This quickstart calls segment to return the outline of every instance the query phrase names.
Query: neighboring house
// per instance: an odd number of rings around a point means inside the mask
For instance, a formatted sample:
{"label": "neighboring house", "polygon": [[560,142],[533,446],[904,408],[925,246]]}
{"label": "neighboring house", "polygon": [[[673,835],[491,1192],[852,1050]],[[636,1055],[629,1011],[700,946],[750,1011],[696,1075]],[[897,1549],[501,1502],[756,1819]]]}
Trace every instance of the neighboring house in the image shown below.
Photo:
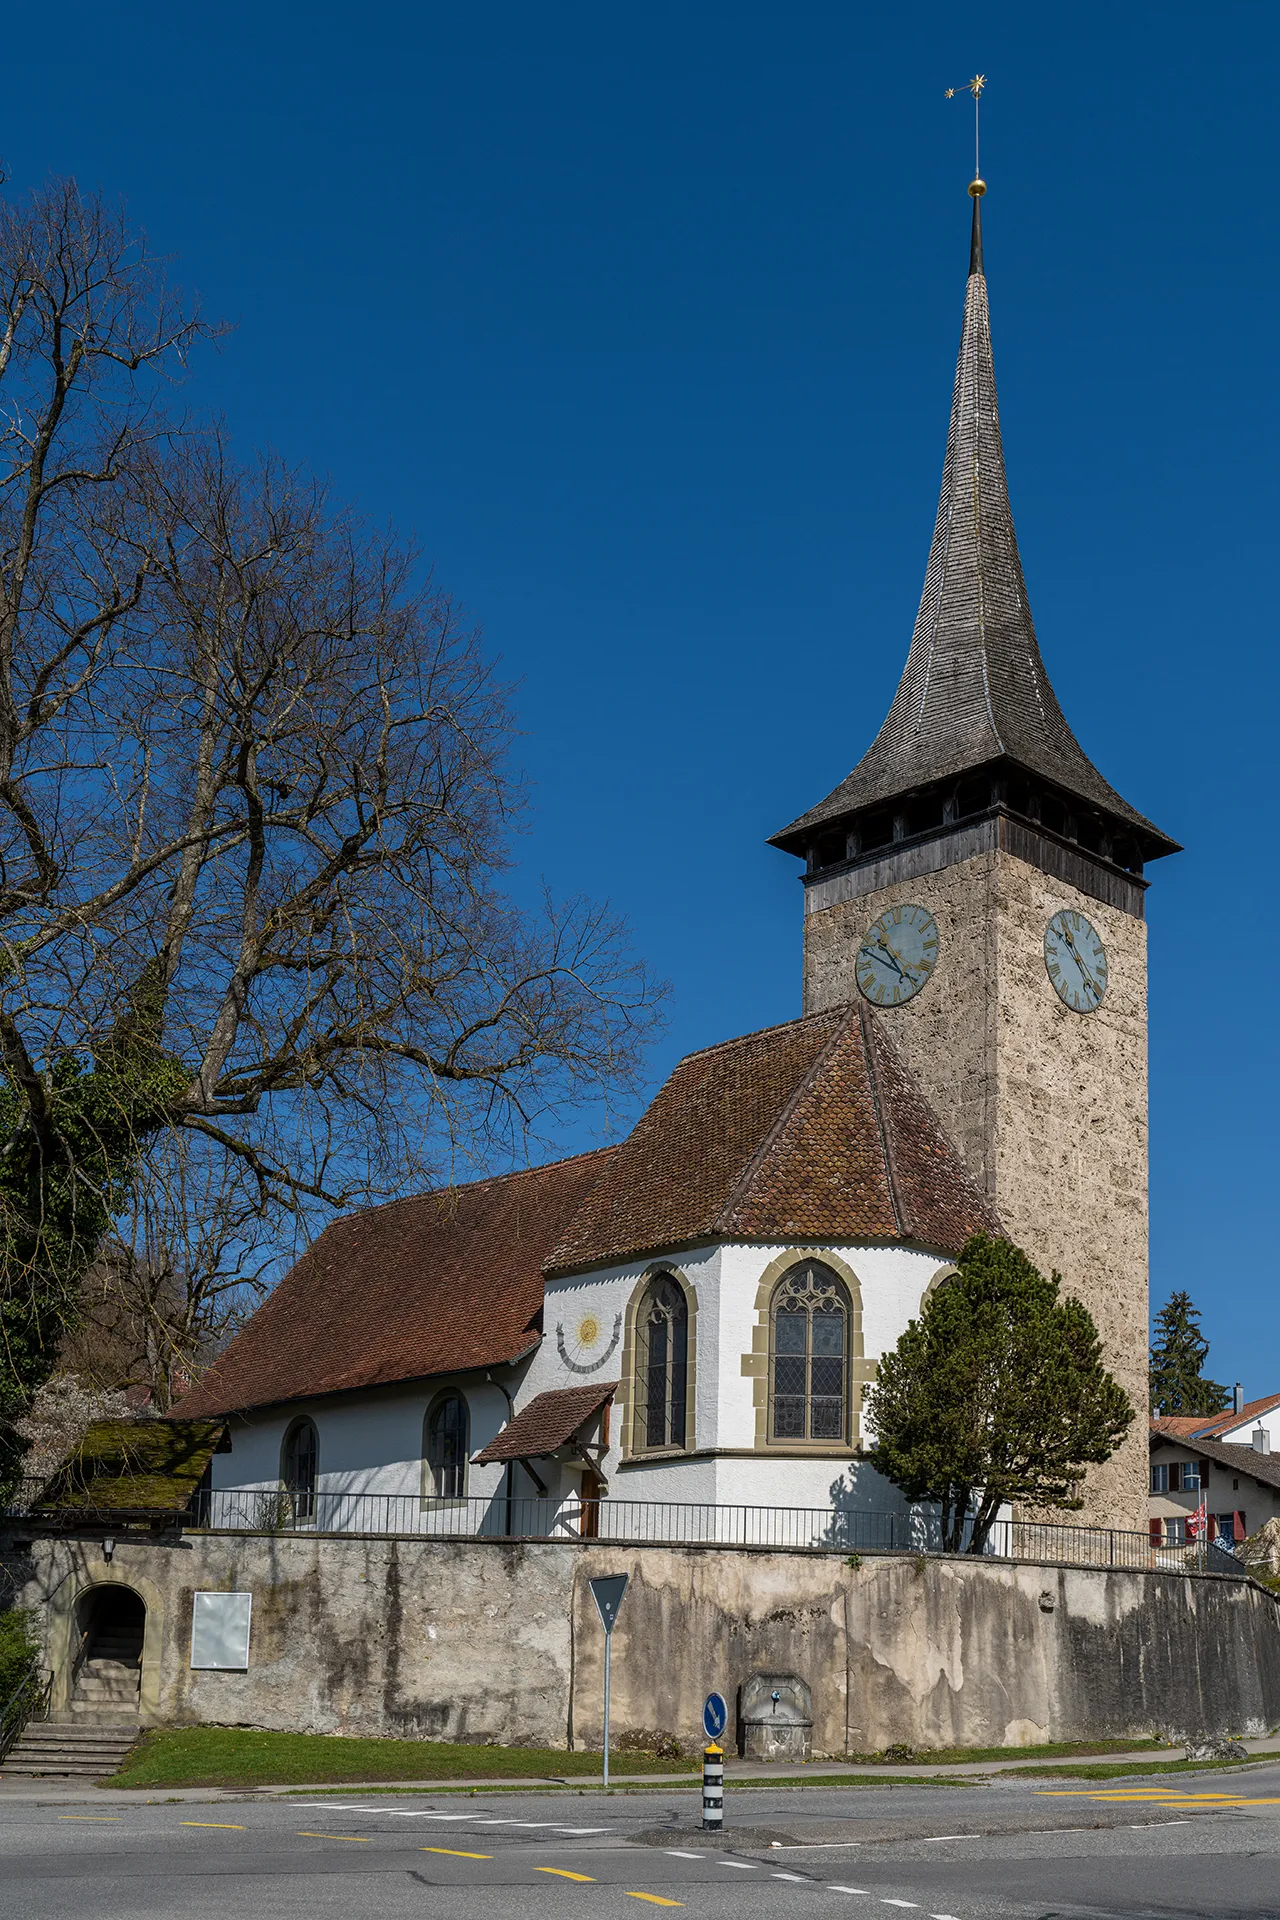
{"label": "neighboring house", "polygon": [[593,1528],[599,1500],[895,1510],[901,1497],[860,1461],[863,1388],[970,1234],[1000,1224],[870,1010],[862,1004],[808,1017],[687,1056],[624,1144],[553,1165],[376,1207],[333,1224],[297,1264],[180,1408],[184,1417],[229,1417],[231,1451],[213,1456],[214,1499],[234,1489],[290,1491],[326,1522],[325,1496],[389,1495],[409,1510],[473,1499],[468,1525],[492,1531],[521,1530],[511,1502],[547,1501]]}
{"label": "neighboring house", "polygon": [[1150,1529],[1153,1544],[1180,1547],[1198,1538],[1194,1518],[1203,1504],[1207,1518],[1206,1539],[1234,1547],[1280,1512],[1280,1453],[1271,1453],[1271,1422],[1280,1426],[1280,1394],[1244,1404],[1237,1389],[1236,1404],[1228,1413],[1212,1416],[1161,1416],[1151,1420],[1150,1445],[1151,1468]]}

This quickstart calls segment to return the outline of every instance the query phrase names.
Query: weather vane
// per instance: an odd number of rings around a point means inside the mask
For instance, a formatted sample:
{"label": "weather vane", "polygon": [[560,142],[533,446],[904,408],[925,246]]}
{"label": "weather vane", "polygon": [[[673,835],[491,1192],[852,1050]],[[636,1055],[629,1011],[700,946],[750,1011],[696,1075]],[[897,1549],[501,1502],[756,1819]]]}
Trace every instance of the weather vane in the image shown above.
{"label": "weather vane", "polygon": [[975,166],[975,186],[980,183],[979,146],[979,120],[980,98],[986,83],[986,75],[979,73],[966,83],[963,89],[947,88],[944,96],[949,99],[954,98],[958,91],[966,90],[973,96],[974,106]]}

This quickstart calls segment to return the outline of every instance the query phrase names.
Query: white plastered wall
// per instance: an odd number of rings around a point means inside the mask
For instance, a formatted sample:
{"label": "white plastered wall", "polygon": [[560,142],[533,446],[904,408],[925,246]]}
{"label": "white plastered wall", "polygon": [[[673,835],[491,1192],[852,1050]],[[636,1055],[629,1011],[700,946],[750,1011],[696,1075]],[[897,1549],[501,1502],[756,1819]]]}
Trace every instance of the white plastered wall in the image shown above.
{"label": "white plastered wall", "polygon": [[804,1458],[758,1449],[755,1381],[744,1368],[761,1314],[757,1296],[767,1268],[793,1251],[798,1259],[828,1251],[857,1277],[862,1302],[864,1357],[872,1361],[893,1345],[916,1314],[931,1280],[950,1261],[941,1253],[897,1246],[748,1245],[728,1243],[667,1252],[552,1281],[547,1284],[543,1342],[518,1398],[523,1406],[535,1393],[619,1379],[624,1365],[626,1317],[634,1296],[657,1268],[676,1271],[697,1296],[694,1414],[687,1455],[624,1460],[621,1420],[613,1418],[604,1469],[614,1500],[737,1503],[825,1508],[834,1504],[893,1511],[902,1507],[901,1495],[843,1449],[826,1456]]}
{"label": "white plastered wall", "polygon": [[[507,1400],[497,1385],[471,1376],[460,1376],[295,1402],[231,1420],[231,1452],[213,1455],[213,1487],[273,1489],[280,1486],[282,1446],[289,1427],[302,1415],[314,1421],[318,1440],[318,1488],[321,1492],[416,1496],[422,1493],[424,1421],[430,1404],[446,1387],[463,1393],[470,1415],[469,1453],[483,1447],[508,1420]],[[487,1498],[500,1490],[503,1468],[467,1466],[466,1493]]]}

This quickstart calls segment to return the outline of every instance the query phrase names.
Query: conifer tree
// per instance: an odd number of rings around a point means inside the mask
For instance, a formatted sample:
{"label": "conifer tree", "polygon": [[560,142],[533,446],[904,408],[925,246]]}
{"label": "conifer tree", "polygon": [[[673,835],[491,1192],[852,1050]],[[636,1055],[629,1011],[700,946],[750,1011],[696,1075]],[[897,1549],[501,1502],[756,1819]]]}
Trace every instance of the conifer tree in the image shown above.
{"label": "conifer tree", "polygon": [[1002,1504],[1012,1501],[1023,1507],[1079,1509],[1084,1503],[1078,1487],[1087,1466],[1108,1459],[1135,1417],[1129,1398],[1102,1364],[1100,1344],[1092,1318],[1078,1300],[1059,1299],[1060,1275],[1044,1278],[1020,1249],[1007,1240],[978,1234],[965,1243],[955,1276],[932,1292],[891,1353],[884,1355],[866,1409],[877,1436],[871,1463],[910,1498],[941,1505],[944,1550],[960,1551],[972,1515],[968,1551],[980,1553]]}
{"label": "conifer tree", "polygon": [[1210,1415],[1227,1409],[1230,1399],[1228,1389],[1202,1376],[1210,1345],[1199,1328],[1200,1315],[1186,1291],[1173,1293],[1155,1322],[1155,1337],[1150,1350],[1150,1396],[1153,1415]]}

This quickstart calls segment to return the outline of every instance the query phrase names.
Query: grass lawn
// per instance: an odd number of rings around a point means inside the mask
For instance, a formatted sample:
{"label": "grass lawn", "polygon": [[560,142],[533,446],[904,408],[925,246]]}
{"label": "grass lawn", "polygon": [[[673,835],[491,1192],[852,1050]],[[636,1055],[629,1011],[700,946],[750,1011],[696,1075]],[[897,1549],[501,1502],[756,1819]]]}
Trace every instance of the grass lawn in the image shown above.
{"label": "grass lawn", "polygon": [[[600,1754],[549,1749],[299,1734],[213,1726],[149,1731],[106,1784],[115,1787],[253,1787],[262,1785],[392,1781],[446,1782],[460,1779],[599,1778],[603,1767]],[[611,1754],[612,1767],[622,1774],[695,1772],[701,1762],[628,1752]]]}

